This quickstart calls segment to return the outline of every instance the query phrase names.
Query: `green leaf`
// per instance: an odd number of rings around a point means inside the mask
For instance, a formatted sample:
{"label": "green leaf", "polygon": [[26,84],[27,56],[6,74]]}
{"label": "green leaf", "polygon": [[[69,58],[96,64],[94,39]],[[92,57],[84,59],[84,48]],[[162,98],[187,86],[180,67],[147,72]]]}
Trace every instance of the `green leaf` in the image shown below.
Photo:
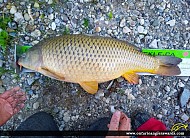
{"label": "green leaf", "polygon": [[7,32],[3,30],[3,31],[0,32],[0,36],[7,40],[9,36],[8,33],[9,32]]}
{"label": "green leaf", "polygon": [[66,26],[64,31],[63,34],[65,35],[70,34],[70,30],[69,27]]}
{"label": "green leaf", "polygon": [[113,18],[113,14],[111,10],[107,15],[108,15],[109,20],[111,20]]}
{"label": "green leaf", "polygon": [[7,70],[2,67],[0,67],[0,76],[7,72],[9,70]]}
{"label": "green leaf", "polygon": [[83,24],[85,28],[88,28],[89,26],[89,20],[86,18],[83,19],[84,23]]}
{"label": "green leaf", "polygon": [[4,31],[7,27],[8,23],[9,22],[11,21],[11,18],[7,17],[0,17],[0,29],[1,27]]}

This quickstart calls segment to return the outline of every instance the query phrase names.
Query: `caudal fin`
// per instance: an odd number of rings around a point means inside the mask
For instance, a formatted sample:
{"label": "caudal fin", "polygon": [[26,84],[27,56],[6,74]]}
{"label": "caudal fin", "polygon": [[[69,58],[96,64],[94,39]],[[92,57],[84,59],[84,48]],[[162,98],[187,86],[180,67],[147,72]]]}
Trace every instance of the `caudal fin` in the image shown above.
{"label": "caudal fin", "polygon": [[180,69],[177,65],[183,60],[180,58],[169,56],[157,56],[156,59],[157,57],[160,61],[160,64],[158,68],[155,70],[156,74],[167,76],[173,76],[181,74],[181,73]]}

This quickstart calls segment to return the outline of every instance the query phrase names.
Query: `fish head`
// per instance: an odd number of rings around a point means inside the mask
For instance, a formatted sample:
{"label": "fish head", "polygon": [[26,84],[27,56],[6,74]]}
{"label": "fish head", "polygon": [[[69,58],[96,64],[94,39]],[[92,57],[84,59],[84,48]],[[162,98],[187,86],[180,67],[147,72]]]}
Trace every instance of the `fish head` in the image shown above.
{"label": "fish head", "polygon": [[42,58],[41,49],[35,48],[31,47],[33,48],[31,48],[19,58],[18,63],[20,66],[20,67],[24,66],[23,67],[33,70],[38,71],[38,69],[41,65],[42,61]]}

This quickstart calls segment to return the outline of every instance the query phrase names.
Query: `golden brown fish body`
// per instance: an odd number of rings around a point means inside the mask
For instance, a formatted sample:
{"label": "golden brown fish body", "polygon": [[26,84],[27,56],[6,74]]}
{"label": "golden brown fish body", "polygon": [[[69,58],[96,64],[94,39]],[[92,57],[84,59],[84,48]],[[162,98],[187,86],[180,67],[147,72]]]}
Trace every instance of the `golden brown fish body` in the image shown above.
{"label": "golden brown fish body", "polygon": [[166,64],[173,64],[168,66],[164,66],[167,58],[157,58],[145,55],[139,51],[135,47],[128,43],[124,41],[114,39],[105,37],[92,36],[80,35],[65,35],[62,36],[51,38],[40,43],[33,47],[27,52],[26,57],[19,60],[19,64],[23,66],[37,71],[45,75],[56,79],[75,83],[79,83],[87,92],[91,93],[95,93],[98,88],[98,83],[108,81],[122,76],[130,82],[133,83],[138,83],[138,76],[135,72],[146,72],[167,75],[179,74],[180,72],[179,68],[176,66],[181,60],[181,59],[170,57],[173,61]]}

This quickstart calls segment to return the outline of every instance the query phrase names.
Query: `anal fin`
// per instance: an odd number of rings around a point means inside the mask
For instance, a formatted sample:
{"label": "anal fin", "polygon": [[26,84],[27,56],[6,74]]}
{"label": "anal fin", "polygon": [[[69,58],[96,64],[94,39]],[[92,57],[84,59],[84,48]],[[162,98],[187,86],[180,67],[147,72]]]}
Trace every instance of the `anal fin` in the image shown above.
{"label": "anal fin", "polygon": [[134,84],[138,84],[139,82],[139,77],[136,73],[132,72],[127,72],[121,76],[123,77],[128,81],[130,82],[128,83]]}
{"label": "anal fin", "polygon": [[64,77],[55,73],[51,71],[46,68],[42,67],[43,68],[38,68],[38,71],[46,76],[47,76],[54,79],[63,81],[66,79]]}
{"label": "anal fin", "polygon": [[94,81],[89,81],[91,82],[79,82],[80,86],[86,91],[91,94],[95,94],[98,90],[98,82]]}

